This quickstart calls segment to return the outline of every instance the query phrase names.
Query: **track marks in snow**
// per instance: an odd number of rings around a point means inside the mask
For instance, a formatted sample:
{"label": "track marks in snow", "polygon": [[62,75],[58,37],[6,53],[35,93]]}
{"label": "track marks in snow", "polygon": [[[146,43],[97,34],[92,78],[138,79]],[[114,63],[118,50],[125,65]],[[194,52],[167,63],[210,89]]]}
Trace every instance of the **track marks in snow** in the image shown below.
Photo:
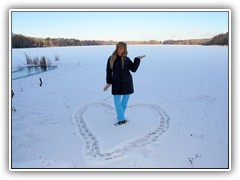
{"label": "track marks in snow", "polygon": [[142,107],[150,109],[156,113],[158,117],[159,121],[158,125],[155,130],[127,143],[110,152],[101,152],[100,150],[100,146],[97,137],[96,138],[88,127],[85,119],[84,118],[84,114],[86,110],[92,107],[100,107],[109,111],[113,112],[116,110],[112,106],[104,102],[96,102],[87,105],[77,111],[74,115],[74,119],[79,132],[83,139],[85,143],[85,149],[87,156],[91,159],[100,159],[107,160],[116,158],[124,155],[128,150],[151,143],[155,141],[165,132],[166,132],[169,127],[169,124],[170,118],[166,112],[163,109],[156,105],[152,104],[141,103],[133,105],[128,106],[128,109],[133,108]]}
{"label": "track marks in snow", "polygon": [[38,158],[40,160],[38,160],[42,165],[40,166],[43,166],[45,168],[74,168],[74,166],[70,163],[60,160],[56,159],[50,159],[42,155],[39,155]]}

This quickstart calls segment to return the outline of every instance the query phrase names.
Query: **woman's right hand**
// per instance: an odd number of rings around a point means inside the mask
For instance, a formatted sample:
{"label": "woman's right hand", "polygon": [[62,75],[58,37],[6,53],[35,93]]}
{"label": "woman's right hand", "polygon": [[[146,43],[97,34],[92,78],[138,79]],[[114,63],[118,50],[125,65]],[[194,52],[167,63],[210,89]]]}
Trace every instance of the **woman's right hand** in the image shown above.
{"label": "woman's right hand", "polygon": [[112,84],[106,84],[103,90],[106,91],[111,85]]}

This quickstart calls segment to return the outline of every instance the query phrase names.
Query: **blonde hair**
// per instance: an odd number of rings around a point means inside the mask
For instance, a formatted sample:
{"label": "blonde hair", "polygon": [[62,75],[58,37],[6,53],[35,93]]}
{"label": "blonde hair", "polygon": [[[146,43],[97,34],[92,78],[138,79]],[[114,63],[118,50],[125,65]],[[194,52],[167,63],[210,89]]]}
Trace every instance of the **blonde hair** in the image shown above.
{"label": "blonde hair", "polygon": [[116,44],[116,48],[115,50],[112,54],[110,61],[110,68],[113,69],[113,65],[116,59],[117,55],[117,50],[119,46],[120,48],[120,46],[124,48],[124,51],[121,57],[122,64],[122,68],[124,68],[124,60],[127,55],[128,51],[127,53],[127,44],[124,42],[118,42],[117,46]]}

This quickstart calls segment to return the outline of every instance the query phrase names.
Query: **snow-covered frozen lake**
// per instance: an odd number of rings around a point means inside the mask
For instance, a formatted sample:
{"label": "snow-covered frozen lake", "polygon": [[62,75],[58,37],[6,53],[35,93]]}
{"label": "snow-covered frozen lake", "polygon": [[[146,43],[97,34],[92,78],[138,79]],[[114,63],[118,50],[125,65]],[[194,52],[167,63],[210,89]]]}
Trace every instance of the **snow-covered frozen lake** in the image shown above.
{"label": "snow-covered frozen lake", "polygon": [[[44,56],[57,66],[56,69],[25,78],[12,80],[12,88],[14,95],[11,105],[17,110],[12,112],[11,133],[11,152],[12,168],[139,168],[155,168],[166,169],[185,168],[189,169],[193,168],[228,169],[230,161],[229,156],[229,125],[230,121],[228,107],[228,47],[224,46],[128,46],[129,57],[133,60],[136,55],[146,55],[136,73],[132,73],[134,81],[135,93],[131,95],[126,115],[130,122],[123,126],[113,126],[116,120],[111,89],[104,93],[106,63],[108,58],[114,50],[115,46],[62,47],[23,49],[12,49],[12,72],[25,64],[25,52],[32,58]],[[41,78],[43,85],[39,87],[39,78]],[[55,55],[60,57],[59,61],[54,60]]]}

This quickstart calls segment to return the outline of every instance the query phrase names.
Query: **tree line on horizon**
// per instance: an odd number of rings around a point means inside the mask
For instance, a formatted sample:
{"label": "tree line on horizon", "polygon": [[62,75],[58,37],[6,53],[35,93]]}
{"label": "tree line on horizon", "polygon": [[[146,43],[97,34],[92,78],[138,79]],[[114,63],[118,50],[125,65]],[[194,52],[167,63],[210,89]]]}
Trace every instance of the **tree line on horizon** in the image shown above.
{"label": "tree line on horizon", "polygon": [[[116,41],[111,41],[113,40],[108,41],[98,40],[81,40],[70,38],[72,39],[64,38],[42,38],[30,37],[19,34],[14,34],[13,32],[12,37],[12,48],[25,48],[42,47],[46,47],[77,46],[82,46],[103,45],[114,45],[118,42]],[[201,39],[179,40],[173,40],[159,41],[155,40],[143,41],[126,41],[127,44],[135,45],[139,44],[154,45],[162,45],[160,44],[167,45],[228,45],[229,41],[229,36],[228,32],[226,33],[217,35],[212,38],[205,39]]]}

